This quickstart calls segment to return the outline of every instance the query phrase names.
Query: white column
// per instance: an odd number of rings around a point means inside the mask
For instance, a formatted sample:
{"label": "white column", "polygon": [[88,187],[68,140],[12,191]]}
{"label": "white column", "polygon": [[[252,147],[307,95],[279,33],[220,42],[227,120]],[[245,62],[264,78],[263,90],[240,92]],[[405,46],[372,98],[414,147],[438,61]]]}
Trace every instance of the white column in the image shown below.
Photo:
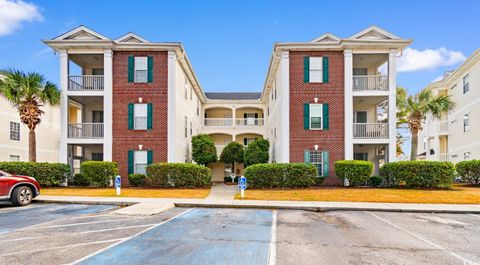
{"label": "white column", "polygon": [[112,129],[113,115],[112,107],[113,101],[113,57],[112,50],[104,50],[104,96],[103,100],[104,112],[104,141],[103,145],[104,161],[112,161],[112,157],[113,139],[112,141],[113,133]]}
{"label": "white column", "polygon": [[281,161],[278,161],[284,163],[289,163],[290,151],[289,145],[290,143],[289,130],[290,126],[289,111],[290,113],[289,98],[290,94],[289,85],[289,52],[284,50],[281,54],[280,70],[281,78],[281,110],[280,108],[282,121],[279,128],[281,132],[280,134],[281,150]]}
{"label": "white column", "polygon": [[348,49],[344,51],[344,82],[345,86],[344,97],[344,122],[345,132],[344,130],[345,158],[347,160],[353,160],[353,55],[352,50]]}
{"label": "white column", "polygon": [[236,126],[236,107],[234,106],[232,106],[232,125],[234,129]]}
{"label": "white column", "polygon": [[68,65],[68,55],[66,51],[60,51],[59,56],[60,54],[60,88],[61,92],[60,115],[60,132],[59,155],[59,162],[64,163],[68,163],[68,150],[67,146],[68,130],[68,94],[67,96],[68,88],[68,76],[69,72]]}
{"label": "white column", "polygon": [[388,149],[390,162],[396,161],[396,86],[397,88],[396,79],[396,61],[398,53],[397,50],[392,49],[389,54],[388,69],[389,90],[388,103],[388,115],[389,115],[388,119],[389,123],[389,144]]}
{"label": "white column", "polygon": [[175,87],[176,73],[176,61],[177,57],[174,51],[169,51],[168,54],[168,115],[167,120],[168,124],[167,137],[167,145],[168,149],[167,154],[167,162],[175,162],[175,117],[176,113],[175,109],[176,91]]}

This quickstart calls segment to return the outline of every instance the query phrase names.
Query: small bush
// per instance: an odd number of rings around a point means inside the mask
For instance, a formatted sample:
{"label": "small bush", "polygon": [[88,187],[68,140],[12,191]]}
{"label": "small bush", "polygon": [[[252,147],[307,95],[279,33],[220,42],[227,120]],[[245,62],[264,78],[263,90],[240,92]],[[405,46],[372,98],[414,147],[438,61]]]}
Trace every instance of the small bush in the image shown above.
{"label": "small bush", "polygon": [[70,172],[70,166],[66,164],[58,163],[36,162],[0,162],[0,170],[2,170],[12,174],[23,175],[33,177],[39,182],[41,186],[57,186],[65,182],[67,176]]}
{"label": "small bush", "polygon": [[386,163],[381,169],[381,175],[385,177],[385,182],[390,186],[403,186],[415,188],[450,188],[453,182],[455,174],[455,168],[453,164],[449,162],[429,161],[400,161],[398,162],[394,162]]}
{"label": "small bush", "polygon": [[78,186],[91,186],[90,181],[84,174],[78,173],[74,175],[73,182],[72,180],[73,185]]}
{"label": "small bush", "polygon": [[268,163],[269,157],[269,145],[270,147],[268,140],[264,139],[258,139],[248,144],[244,151],[244,161],[245,167],[256,164]]}
{"label": "small bush", "polygon": [[471,183],[472,184],[476,185],[480,185],[480,160],[470,160],[466,161],[462,161],[456,164],[456,169],[458,174],[462,179],[462,181]]}
{"label": "small bush", "polygon": [[136,187],[138,187],[145,186],[146,178],[147,177],[143,174],[132,174],[128,175],[128,180],[130,185]]}
{"label": "small bush", "polygon": [[318,182],[317,175],[317,169],[314,165],[299,163],[279,163],[277,164],[257,164],[249,166],[245,170],[245,175],[249,187],[258,188],[294,188],[309,187],[314,185]]}
{"label": "small bush", "polygon": [[383,177],[379,176],[374,176],[370,177],[369,181],[369,185],[372,187],[377,187],[381,185],[383,181]]}
{"label": "small bush", "polygon": [[146,185],[154,187],[188,187],[186,188],[202,187],[210,185],[211,177],[211,170],[207,167],[199,165],[187,163],[154,163],[147,166],[147,170]]}
{"label": "small bush", "polygon": [[335,162],[335,170],[336,176],[344,180],[346,177],[349,181],[351,186],[357,186],[365,183],[369,180],[371,175],[373,171],[373,163],[369,161],[355,160],[341,160]]}
{"label": "small bush", "polygon": [[113,179],[118,173],[118,168],[117,163],[113,162],[101,161],[86,161],[81,164],[81,171],[84,176],[95,186],[105,187],[109,186]]}

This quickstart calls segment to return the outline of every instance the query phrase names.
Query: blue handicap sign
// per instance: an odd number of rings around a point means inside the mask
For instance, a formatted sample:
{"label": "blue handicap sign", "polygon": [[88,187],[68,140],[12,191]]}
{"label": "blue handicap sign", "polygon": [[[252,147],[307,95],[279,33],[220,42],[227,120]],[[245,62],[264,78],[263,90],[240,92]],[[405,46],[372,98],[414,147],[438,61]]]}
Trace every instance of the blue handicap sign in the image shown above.
{"label": "blue handicap sign", "polygon": [[115,177],[115,187],[118,188],[121,186],[121,178],[119,175]]}
{"label": "blue handicap sign", "polygon": [[242,175],[239,179],[238,184],[238,189],[241,190],[245,190],[247,185],[247,179],[243,176]]}

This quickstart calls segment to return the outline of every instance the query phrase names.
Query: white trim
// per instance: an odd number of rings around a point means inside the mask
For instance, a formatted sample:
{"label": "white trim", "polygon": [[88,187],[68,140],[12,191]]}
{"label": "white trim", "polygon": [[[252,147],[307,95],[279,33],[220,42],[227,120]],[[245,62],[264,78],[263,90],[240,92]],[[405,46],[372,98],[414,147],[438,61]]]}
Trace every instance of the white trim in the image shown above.
{"label": "white trim", "polygon": [[345,151],[344,155],[344,159],[349,160],[353,159],[353,55],[352,50],[349,49],[344,51],[344,86],[345,84],[344,96],[344,146]]}
{"label": "white trim", "polygon": [[110,39],[88,28],[82,25],[69,31],[53,39],[56,40],[63,40],[82,31],[86,32],[102,40],[110,40]]}
{"label": "white trim", "polygon": [[371,26],[366,29],[358,33],[357,33],[349,38],[351,40],[358,40],[361,36],[366,34],[372,31],[379,33],[391,39],[397,40],[400,39],[399,37],[380,28],[376,26]]}
{"label": "white trim", "polygon": [[394,49],[392,49],[389,54],[388,65],[389,94],[388,101],[388,112],[389,130],[389,134],[388,155],[388,162],[392,162],[396,161],[396,124],[397,120],[396,115],[396,85],[397,87],[396,78],[396,63],[398,51]]}
{"label": "white trim", "polygon": [[136,34],[132,32],[130,32],[116,39],[115,42],[123,42],[128,39],[131,38],[133,38],[145,43],[149,43],[150,41],[147,40]]}
{"label": "white trim", "polygon": [[168,149],[167,154],[167,162],[175,162],[175,117],[176,113],[175,108],[176,88],[175,90],[176,84],[176,67],[175,63],[177,58],[175,52],[169,50],[168,55],[168,111],[167,122],[168,126],[167,133],[167,139],[168,143],[167,145]]}
{"label": "white trim", "polygon": [[312,40],[311,42],[323,42],[321,41],[325,39],[329,39],[329,38],[334,40],[333,42],[331,41],[326,41],[329,43],[338,43],[342,40],[340,38],[328,32]]}
{"label": "white trim", "polygon": [[61,51],[59,55],[60,59],[60,90],[61,94],[60,115],[60,126],[59,131],[60,137],[58,157],[59,162],[64,163],[68,163],[68,148],[67,144],[68,130],[68,103],[69,105],[68,96],[68,73],[69,71],[68,55],[66,51]]}
{"label": "white trim", "polygon": [[103,161],[112,161],[113,157],[113,125],[112,127],[113,119],[113,57],[112,50],[104,50],[104,95],[103,100],[104,126],[103,149]]}
{"label": "white trim", "polygon": [[281,114],[282,119],[281,126],[281,140],[280,138],[282,154],[280,162],[287,163],[289,162],[290,150],[289,146],[290,140],[290,136],[289,132],[290,126],[290,106],[289,102],[290,97],[289,78],[290,80],[289,67],[289,51],[283,51],[281,55],[281,70],[280,68],[282,78],[281,80],[282,86],[281,84],[282,92],[281,90],[282,98],[281,96],[282,104]]}

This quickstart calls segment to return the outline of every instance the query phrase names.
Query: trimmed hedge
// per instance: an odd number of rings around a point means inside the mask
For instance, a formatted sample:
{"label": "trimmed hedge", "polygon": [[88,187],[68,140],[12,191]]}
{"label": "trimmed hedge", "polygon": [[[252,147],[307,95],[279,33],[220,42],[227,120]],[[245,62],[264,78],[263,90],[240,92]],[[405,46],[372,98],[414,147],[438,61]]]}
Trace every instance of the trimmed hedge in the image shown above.
{"label": "trimmed hedge", "polygon": [[335,162],[335,170],[336,176],[343,180],[346,178],[348,179],[351,186],[357,186],[365,183],[369,180],[371,175],[373,172],[373,163],[369,161],[357,160],[340,160]]}
{"label": "trimmed hedge", "polygon": [[370,176],[369,182],[369,186],[373,187],[377,187],[381,185],[383,181],[383,177],[381,176],[372,176],[371,178]]}
{"label": "trimmed hedge", "polygon": [[211,170],[207,167],[195,164],[185,163],[154,163],[147,166],[147,170],[146,185],[154,187],[188,187],[186,188],[202,187],[210,185],[212,175]]}
{"label": "trimmed hedge", "polygon": [[118,167],[116,162],[100,161],[86,161],[81,164],[81,171],[84,176],[90,181],[92,185],[96,186],[105,187],[109,186],[113,182],[113,178],[118,174]]}
{"label": "trimmed hedge", "polygon": [[245,170],[245,176],[247,179],[248,186],[254,188],[296,188],[309,187],[314,185],[318,182],[317,177],[317,169],[314,165],[301,163],[280,163],[276,164],[257,164],[249,166]]}
{"label": "trimmed hedge", "polygon": [[462,179],[462,181],[468,182],[475,185],[480,185],[480,160],[469,160],[467,161],[462,161],[456,164],[456,169],[458,174]]}
{"label": "trimmed hedge", "polygon": [[67,176],[70,172],[70,166],[66,164],[58,163],[36,162],[0,162],[0,169],[9,173],[19,175],[24,175],[28,176],[33,177],[39,182],[41,186],[57,186],[65,182]]}
{"label": "trimmed hedge", "polygon": [[78,186],[90,186],[90,182],[91,182],[84,174],[78,173],[76,174],[75,174],[73,179],[72,181],[73,185]]}
{"label": "trimmed hedge", "polygon": [[146,176],[143,174],[132,174],[128,175],[128,180],[130,185],[136,187],[138,187],[145,186],[146,180]]}
{"label": "trimmed hedge", "polygon": [[455,174],[455,166],[450,162],[428,161],[401,161],[395,162],[386,163],[381,169],[381,175],[385,177],[386,185],[393,186],[403,186],[415,188],[450,188],[454,180]]}

